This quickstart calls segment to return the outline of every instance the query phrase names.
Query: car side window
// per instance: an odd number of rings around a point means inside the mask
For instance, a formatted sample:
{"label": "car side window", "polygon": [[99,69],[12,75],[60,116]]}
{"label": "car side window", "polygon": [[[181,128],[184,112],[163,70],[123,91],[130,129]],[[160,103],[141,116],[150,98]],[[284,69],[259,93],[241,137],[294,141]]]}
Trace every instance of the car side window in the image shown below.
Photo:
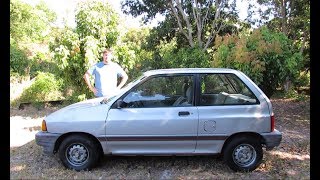
{"label": "car side window", "polygon": [[200,97],[200,106],[223,105],[236,105],[251,104],[255,104],[259,103],[256,97],[248,87],[234,74],[201,74],[200,77],[201,88]]}
{"label": "car side window", "polygon": [[136,87],[129,92],[123,99],[126,104],[124,108],[150,108],[161,107],[184,106],[192,106],[193,102],[193,75],[177,75],[175,76],[160,76],[152,77]]}

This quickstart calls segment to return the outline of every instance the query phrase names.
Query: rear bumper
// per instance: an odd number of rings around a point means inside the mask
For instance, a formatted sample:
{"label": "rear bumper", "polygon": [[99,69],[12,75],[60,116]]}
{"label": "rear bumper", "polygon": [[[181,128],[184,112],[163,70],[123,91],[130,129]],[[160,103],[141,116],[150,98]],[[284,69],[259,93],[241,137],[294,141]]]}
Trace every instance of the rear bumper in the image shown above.
{"label": "rear bumper", "polygon": [[46,154],[54,154],[54,148],[56,141],[60,136],[60,134],[57,134],[45,132],[39,131],[35,136],[35,140],[37,144],[38,145],[43,147],[43,152]]}
{"label": "rear bumper", "polygon": [[282,133],[275,129],[273,132],[267,133],[261,133],[262,137],[263,137],[265,146],[266,146],[266,150],[272,150],[274,147],[279,146],[280,143],[282,139]]}

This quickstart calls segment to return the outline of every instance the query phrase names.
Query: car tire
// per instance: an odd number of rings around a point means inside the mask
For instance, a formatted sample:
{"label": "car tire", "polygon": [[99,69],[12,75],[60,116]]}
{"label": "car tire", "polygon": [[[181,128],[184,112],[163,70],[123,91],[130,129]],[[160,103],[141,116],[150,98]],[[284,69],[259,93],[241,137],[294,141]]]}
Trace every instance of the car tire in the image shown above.
{"label": "car tire", "polygon": [[85,170],[91,170],[97,163],[99,159],[101,153],[99,152],[99,148],[97,144],[92,140],[86,136],[82,135],[73,135],[69,136],[64,139],[59,147],[59,157],[63,164],[66,168],[71,169],[78,171]]}
{"label": "car tire", "polygon": [[225,162],[232,170],[237,171],[246,171],[246,172],[255,170],[261,163],[263,158],[263,153],[262,146],[259,142],[259,141],[249,137],[243,136],[239,137],[236,137],[231,140],[226,146],[223,153],[223,159]]}

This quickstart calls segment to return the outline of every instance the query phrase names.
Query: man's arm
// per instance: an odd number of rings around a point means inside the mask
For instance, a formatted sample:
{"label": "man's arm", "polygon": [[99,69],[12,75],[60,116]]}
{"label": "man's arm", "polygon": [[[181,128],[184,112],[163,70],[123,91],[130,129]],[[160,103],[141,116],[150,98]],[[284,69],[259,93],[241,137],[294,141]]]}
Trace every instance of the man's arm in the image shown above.
{"label": "man's arm", "polygon": [[94,88],[90,82],[90,78],[89,80],[90,75],[87,71],[83,76],[84,79],[87,85],[91,91],[95,94],[97,93],[97,91],[95,87]]}
{"label": "man's arm", "polygon": [[128,76],[125,72],[124,70],[122,74],[121,73],[122,77],[121,80],[117,88],[119,89],[125,84],[128,79]]}

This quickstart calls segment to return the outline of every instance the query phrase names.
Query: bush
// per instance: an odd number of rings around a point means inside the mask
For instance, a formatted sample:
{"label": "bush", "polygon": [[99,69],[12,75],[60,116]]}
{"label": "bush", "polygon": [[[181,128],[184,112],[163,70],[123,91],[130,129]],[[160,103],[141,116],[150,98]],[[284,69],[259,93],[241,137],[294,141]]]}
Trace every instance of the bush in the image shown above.
{"label": "bush", "polygon": [[287,92],[285,93],[284,97],[287,98],[291,98],[295,100],[296,101],[304,101],[308,99],[310,97],[307,95],[298,93],[296,89],[295,91],[293,88],[291,89]]}
{"label": "bush", "polygon": [[171,57],[168,57],[168,61],[170,62],[171,60],[171,67],[186,68],[206,68],[211,66],[209,58],[210,58],[208,53],[204,51],[200,48],[180,48],[176,54],[171,54]]}
{"label": "bush", "polygon": [[294,82],[294,86],[297,87],[309,87],[310,85],[310,72],[303,72],[305,71],[301,72],[300,73],[298,77]]}
{"label": "bush", "polygon": [[45,73],[39,72],[33,84],[29,87],[24,90],[22,94],[18,100],[20,102],[29,102],[33,103],[38,102],[51,101],[64,99],[64,98],[61,91],[62,89],[63,81],[60,79],[57,80],[53,74],[49,73]]}
{"label": "bush", "polygon": [[30,63],[27,57],[27,55],[25,51],[20,49],[14,44],[12,45],[11,43],[10,48],[10,73],[17,73],[20,75],[29,75],[29,69]]}
{"label": "bush", "polygon": [[60,75],[61,77],[61,71],[58,66],[57,63],[53,62],[52,61],[49,56],[49,54],[46,54],[41,52],[37,52],[30,63],[31,63],[30,76],[31,79],[37,76],[39,72],[45,72],[52,73],[56,75]]}
{"label": "bush", "polygon": [[298,51],[293,48],[293,43],[282,33],[273,32],[264,27],[253,31],[252,34],[245,36],[228,35],[223,37],[217,37],[215,43],[215,47],[217,50],[214,55],[214,61],[213,63],[215,67],[221,67],[237,69],[243,72],[251,78],[266,94],[269,97],[275,92],[276,88],[280,86],[285,82],[288,77],[292,82],[296,78],[302,63],[302,56]]}
{"label": "bush", "polygon": [[[94,96],[93,95],[81,94],[80,92],[76,92],[74,93],[70,96],[66,97],[65,105],[69,105],[70,104],[75,103],[89,99],[94,98]],[[91,94],[93,94],[92,92]]]}
{"label": "bush", "polygon": [[148,60],[143,62],[143,66],[145,66],[141,69],[147,69],[145,70],[151,69],[174,68],[206,68],[211,67],[210,62],[210,57],[209,53],[200,48],[196,47],[193,48],[191,47],[182,48],[178,49],[177,46],[177,42],[176,38],[173,38],[170,42],[165,41],[161,41],[159,45],[156,48],[153,54],[153,58],[149,59]]}

